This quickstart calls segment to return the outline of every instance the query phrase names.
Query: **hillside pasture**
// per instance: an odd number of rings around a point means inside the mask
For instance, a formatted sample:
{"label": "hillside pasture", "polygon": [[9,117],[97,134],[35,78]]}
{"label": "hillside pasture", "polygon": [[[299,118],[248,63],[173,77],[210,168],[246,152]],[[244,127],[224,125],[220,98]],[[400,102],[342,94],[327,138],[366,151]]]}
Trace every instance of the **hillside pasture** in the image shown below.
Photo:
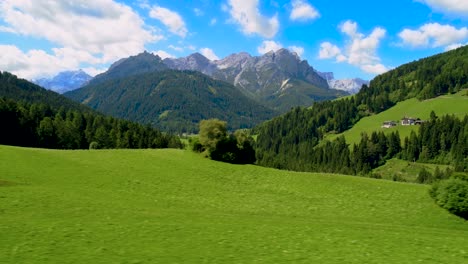
{"label": "hillside pasture", "polygon": [[211,161],[191,152],[182,150],[91,150],[67,151],[0,146],[0,263],[7,263],[437,263],[468,263],[468,223],[438,207],[427,194],[428,186],[338,175],[289,172],[248,165],[232,165]]}
{"label": "hillside pasture", "polygon": [[[399,123],[403,117],[419,118],[423,120],[429,119],[431,111],[433,111],[439,116],[450,114],[463,118],[463,116],[468,114],[468,101],[467,90],[463,90],[455,94],[445,95],[432,99],[421,101],[415,98],[398,103],[393,107],[378,114],[363,118],[350,129],[340,134],[330,134],[325,139],[332,140],[341,135],[345,136],[347,143],[352,146],[355,143],[359,143],[361,137],[361,133],[365,132],[370,135],[374,131],[381,131],[388,133],[398,131],[402,140],[410,135],[411,131],[418,131],[418,125],[404,126]],[[384,121],[397,121],[397,126],[390,128],[383,128],[381,127]]]}

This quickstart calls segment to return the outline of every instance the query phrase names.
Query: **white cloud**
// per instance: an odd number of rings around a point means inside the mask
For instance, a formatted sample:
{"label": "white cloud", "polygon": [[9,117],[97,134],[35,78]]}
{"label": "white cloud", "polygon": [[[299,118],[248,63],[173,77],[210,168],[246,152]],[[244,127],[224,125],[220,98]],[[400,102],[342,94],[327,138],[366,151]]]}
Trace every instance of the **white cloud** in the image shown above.
{"label": "white cloud", "polygon": [[293,0],[292,2],[292,6],[293,8],[290,15],[290,19],[293,20],[302,20],[304,21],[314,19],[320,17],[320,15],[318,11],[311,5],[306,1],[302,0]]}
{"label": "white cloud", "polygon": [[267,41],[263,41],[261,45],[257,48],[257,50],[260,54],[264,54],[270,52],[270,51],[274,51],[275,52],[284,47],[279,43],[274,41],[268,40]]}
{"label": "white cloud", "polygon": [[468,28],[465,27],[458,29],[450,25],[443,25],[436,23],[430,23],[422,26],[418,29],[414,30],[409,29],[405,29],[399,33],[399,37],[403,40],[403,44],[408,45],[414,47],[440,47],[445,46],[447,47],[455,45],[460,45],[460,42],[468,39]]}
{"label": "white cloud", "polygon": [[38,37],[49,41],[57,45],[78,50],[85,50],[93,54],[101,54],[103,60],[109,62],[123,56],[134,54],[143,50],[145,43],[156,41],[164,37],[153,34],[150,30],[145,29],[143,20],[130,7],[108,0],[87,1],[87,0],[66,1],[2,0],[0,4],[0,16],[10,28],[19,35]]}
{"label": "white cloud", "polygon": [[378,63],[376,64],[368,64],[364,65],[361,67],[365,72],[373,74],[381,74],[386,72],[390,69],[382,64]]}
{"label": "white cloud", "polygon": [[81,62],[89,59],[92,63],[95,59],[91,54],[80,51],[67,48],[57,49],[53,49],[53,54],[49,54],[42,50],[31,50],[25,53],[15,46],[11,45],[0,45],[0,69],[11,72],[22,78],[25,78],[30,80],[43,76],[51,76],[60,71],[67,70],[75,70],[79,68]]}
{"label": "white cloud", "polygon": [[161,59],[170,58],[175,58],[175,56],[167,52],[162,50],[157,50],[159,51],[155,51],[151,52],[155,55],[158,55]]}
{"label": "white cloud", "polygon": [[424,3],[428,5],[433,9],[444,13],[455,14],[459,14],[467,18],[468,14],[468,1],[464,0],[416,0],[423,3]]}
{"label": "white cloud", "polygon": [[149,13],[150,17],[158,20],[166,26],[168,27],[170,32],[184,38],[187,34],[188,30],[187,29],[184,21],[181,16],[177,13],[166,8],[161,7],[157,6],[153,6]]}
{"label": "white cloud", "polygon": [[246,0],[230,0],[228,1],[230,8],[225,6],[228,10],[234,22],[238,23],[241,27],[243,33],[248,35],[257,34],[263,37],[267,38],[271,38],[275,36],[278,31],[279,27],[279,22],[278,17],[279,16],[275,15],[270,18],[263,16],[260,12],[258,8],[258,0],[244,1]]}
{"label": "white cloud", "polygon": [[445,51],[447,51],[451,50],[456,49],[463,46],[468,45],[468,42],[464,44],[458,43],[452,44],[445,47]]}
{"label": "white cloud", "polygon": [[175,46],[171,44],[171,45],[168,46],[169,48],[175,51],[179,52],[183,52],[184,50],[184,48],[182,47]]}
{"label": "white cloud", "polygon": [[320,46],[319,58],[321,59],[325,59],[334,58],[341,54],[341,50],[335,45],[329,42],[322,42]]}
{"label": "white cloud", "polygon": [[[153,30],[146,27],[141,17],[128,6],[109,0],[97,0],[93,1],[83,0],[67,1],[1,0],[0,5],[0,20],[5,24],[1,26],[0,31],[20,35],[25,38],[30,37],[45,40],[51,43],[54,48],[49,52],[37,50],[22,51],[16,47],[3,45],[2,50],[14,51],[18,58],[16,65],[22,64],[21,69],[15,67],[15,63],[0,62],[2,70],[10,71],[25,78],[33,78],[43,75],[50,75],[62,70],[73,70],[78,68],[83,64],[106,64],[127,56],[134,55],[144,50],[144,44],[161,40],[163,36],[155,34]],[[4,58],[11,54],[2,54]]]}
{"label": "white cloud", "polygon": [[324,42],[320,45],[319,58],[322,59],[328,59],[335,58],[336,61],[340,63],[345,62],[358,67],[365,72],[375,74],[380,74],[389,70],[389,68],[379,62],[382,60],[377,56],[377,48],[379,47],[381,40],[385,37],[386,31],[385,29],[378,27],[373,30],[372,33],[367,36],[357,31],[357,23],[352,21],[347,21],[341,25],[340,29],[349,39],[345,48],[341,49],[337,46],[329,42]]}
{"label": "white cloud", "polygon": [[109,68],[100,68],[90,67],[86,67],[82,69],[84,71],[91,76],[93,76],[93,77],[106,71]]}
{"label": "white cloud", "polygon": [[216,18],[212,18],[210,21],[210,25],[213,26],[213,25],[217,24],[217,19]]}
{"label": "white cloud", "polygon": [[341,31],[351,37],[359,37],[359,35],[357,32],[357,23],[349,20],[347,21],[345,21],[341,26]]}
{"label": "white cloud", "polygon": [[213,50],[209,48],[201,48],[200,51],[201,54],[210,60],[219,60],[219,57],[215,54]]}
{"label": "white cloud", "polygon": [[288,49],[294,52],[300,57],[302,57],[302,56],[304,53],[304,49],[303,47],[295,46],[289,46]]}
{"label": "white cloud", "polygon": [[[257,49],[258,53],[263,55],[271,51],[275,52],[283,48],[284,48],[282,44],[278,42],[269,40],[267,40],[262,42],[262,43]],[[299,46],[293,46],[295,45],[287,47],[289,48],[287,49],[293,52],[295,52],[300,58],[304,53],[304,48]]]}

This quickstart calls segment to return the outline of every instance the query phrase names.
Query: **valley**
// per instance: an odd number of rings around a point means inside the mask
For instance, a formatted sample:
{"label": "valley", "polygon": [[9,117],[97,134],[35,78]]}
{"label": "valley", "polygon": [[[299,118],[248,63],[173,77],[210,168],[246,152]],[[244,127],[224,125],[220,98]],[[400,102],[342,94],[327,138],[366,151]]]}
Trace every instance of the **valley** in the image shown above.
{"label": "valley", "polygon": [[160,263],[409,263],[468,263],[468,49],[467,4],[462,1],[404,1],[370,2],[293,0],[287,1],[181,1],[77,0],[31,1],[1,0],[0,9],[0,263],[116,263],[127,264]]}

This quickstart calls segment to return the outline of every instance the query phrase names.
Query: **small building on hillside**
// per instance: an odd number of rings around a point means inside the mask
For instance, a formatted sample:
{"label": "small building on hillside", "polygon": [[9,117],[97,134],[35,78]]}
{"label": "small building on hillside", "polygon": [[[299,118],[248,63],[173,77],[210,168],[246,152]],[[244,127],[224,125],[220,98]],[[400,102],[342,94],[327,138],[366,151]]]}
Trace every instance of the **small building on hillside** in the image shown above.
{"label": "small building on hillside", "polygon": [[405,126],[412,125],[419,125],[423,123],[424,121],[419,118],[418,118],[405,117],[401,119],[401,125]]}
{"label": "small building on hillside", "polygon": [[394,121],[384,121],[381,127],[384,128],[390,128],[395,126],[398,124]]}

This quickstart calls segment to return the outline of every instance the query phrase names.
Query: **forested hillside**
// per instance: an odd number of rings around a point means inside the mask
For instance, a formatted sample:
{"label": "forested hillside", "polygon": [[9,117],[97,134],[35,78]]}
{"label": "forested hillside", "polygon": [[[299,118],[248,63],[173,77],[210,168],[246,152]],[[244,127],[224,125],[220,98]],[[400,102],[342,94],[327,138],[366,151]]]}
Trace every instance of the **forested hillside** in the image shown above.
{"label": "forested hillside", "polygon": [[10,73],[5,72],[0,75],[0,119],[2,123],[2,129],[0,129],[0,144],[21,146],[66,149],[111,148],[154,148],[181,147],[182,145],[178,137],[162,133],[149,126],[145,126],[127,121],[101,115],[84,106],[78,104],[60,95],[18,78]]}
{"label": "forested hillside", "polygon": [[67,110],[70,109],[84,111],[92,111],[92,109],[71,100],[55,92],[47,90],[26,80],[20,78],[8,72],[0,72],[0,98],[3,97],[12,99],[18,101],[22,101],[30,103],[44,103],[56,108],[60,108],[62,107]]}
{"label": "forested hillside", "polygon": [[[375,78],[368,87],[364,86],[356,96],[345,99],[314,104],[311,108],[297,108],[256,128],[257,140],[257,160],[259,165],[298,170],[324,170],[323,165],[328,168],[333,168],[332,161],[325,162],[323,157],[317,158],[319,166],[311,165],[312,156],[321,156],[315,151],[322,151],[330,156],[330,149],[315,148],[327,133],[340,133],[348,129],[364,116],[372,115],[388,109],[398,102],[415,96],[421,99],[431,98],[449,92],[455,92],[468,87],[468,45],[461,48],[404,65],[396,69]],[[351,166],[351,170],[346,170],[347,164],[330,169],[334,171],[343,169],[346,173],[366,173],[379,162],[375,163],[373,159],[365,159],[369,156],[361,154],[363,165]],[[343,138],[339,138],[334,144],[336,149],[342,149],[341,154],[332,158],[348,156],[349,152],[347,145]],[[449,133],[459,133],[462,138],[458,142],[466,145],[465,139],[468,135],[468,130],[461,129],[461,133],[453,127],[448,127],[455,130]],[[358,162],[353,155],[350,161]],[[368,141],[364,136],[363,144]],[[421,129],[430,129],[427,125]]]}
{"label": "forested hillside", "polygon": [[199,120],[215,118],[227,121],[230,129],[249,128],[276,115],[276,112],[243,95],[236,87],[225,82],[215,80],[198,72],[166,70],[167,71],[138,74],[119,79],[114,79],[96,84],[92,84],[65,94],[68,97],[109,115],[151,125],[166,131],[181,133],[197,133]]}
{"label": "forested hillside", "polygon": [[143,74],[144,73],[160,71],[168,69],[166,65],[162,61],[160,57],[152,54],[145,51],[135,56],[133,56],[119,60],[112,64],[107,71],[96,76],[90,81],[90,84],[96,84],[115,79],[117,79],[133,75]]}

